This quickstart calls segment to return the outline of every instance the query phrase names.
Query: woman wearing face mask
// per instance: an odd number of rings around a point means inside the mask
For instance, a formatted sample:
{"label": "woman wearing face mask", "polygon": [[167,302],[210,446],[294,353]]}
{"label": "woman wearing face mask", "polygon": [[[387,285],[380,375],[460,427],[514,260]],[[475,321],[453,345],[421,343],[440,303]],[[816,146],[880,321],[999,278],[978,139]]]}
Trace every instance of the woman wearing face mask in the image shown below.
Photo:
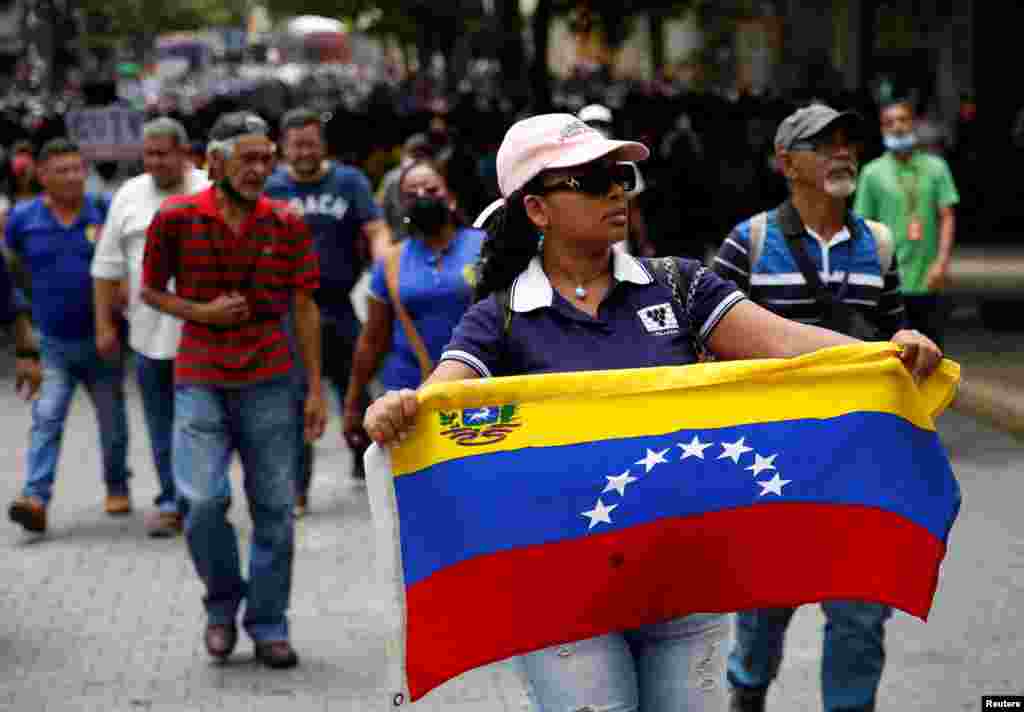
{"label": "woman wearing face mask", "polygon": [[399,179],[399,194],[403,210],[406,237],[374,266],[371,277],[368,316],[357,342],[344,408],[344,428],[347,437],[365,437],[362,428],[363,413],[358,396],[380,367],[378,378],[386,389],[416,388],[431,372],[452,332],[471,302],[475,276],[474,266],[479,256],[484,232],[463,226],[455,200],[439,165],[429,160],[417,160],[405,168]]}
{"label": "woman wearing face mask", "polygon": [[[643,261],[611,247],[627,232],[626,197],[637,179],[628,161],[642,161],[650,152],[640,143],[608,140],[570,114],[546,114],[525,119],[509,128],[497,156],[498,183],[506,203],[491,220],[483,254],[477,300],[459,323],[428,384],[484,377],[679,365],[697,361],[696,347],[706,348],[720,360],[789,357],[836,345],[854,343],[854,339],[825,329],[786,320],[746,299],[736,286],[690,260],[677,259],[678,270],[690,280],[686,308],[677,308],[672,288]],[[634,712],[719,712],[725,708],[724,643],[729,631],[726,615],[699,613],[532,652],[520,657],[540,711],[612,709]],[[368,434],[378,444],[388,446],[403,438],[414,425],[419,402],[413,390],[388,393],[370,406],[364,423]],[[912,336],[903,339],[905,364],[920,376],[934,369],[942,356],[931,343]],[[668,331],[650,327],[639,315],[657,305],[672,305],[676,326]],[[700,586],[700,568],[681,561],[680,585]]]}

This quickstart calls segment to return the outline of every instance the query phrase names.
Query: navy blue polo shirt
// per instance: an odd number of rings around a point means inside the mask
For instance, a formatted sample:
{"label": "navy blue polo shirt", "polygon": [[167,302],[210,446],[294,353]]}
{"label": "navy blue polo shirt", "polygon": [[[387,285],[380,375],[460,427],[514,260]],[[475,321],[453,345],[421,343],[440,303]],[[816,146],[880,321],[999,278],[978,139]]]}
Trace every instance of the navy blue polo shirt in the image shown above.
{"label": "navy blue polo shirt", "polygon": [[358,331],[358,322],[349,296],[363,270],[365,261],[358,246],[362,240],[362,229],[365,223],[384,217],[382,211],[375,201],[369,179],[356,168],[331,162],[329,168],[321,180],[309,183],[297,182],[291,176],[286,166],[281,166],[268,180],[264,191],[269,197],[284,201],[304,218],[311,231],[320,262],[320,286],[314,295],[323,317],[337,322],[355,335]]}
{"label": "navy blue polo shirt", "polygon": [[[512,321],[506,337],[494,294],[472,306],[460,322],[441,358],[465,363],[482,377],[667,366],[694,363],[697,357],[692,348],[691,334],[668,286],[657,281],[639,260],[619,250],[613,250],[613,286],[601,304],[596,319],[573,306],[551,286],[538,256],[513,283],[510,295]],[[745,298],[733,283],[706,270],[697,282],[692,305],[691,321],[698,341],[704,344],[726,313]]]}
{"label": "navy blue polo shirt", "polygon": [[[438,360],[454,329],[470,306],[474,282],[474,266],[478,259],[485,234],[479,230],[464,228],[457,231],[452,240],[439,256],[418,238],[410,237],[404,242],[399,262],[399,299],[410,316],[433,361]],[[386,389],[415,388],[422,382],[422,372],[414,351],[398,318],[393,320],[391,349],[377,377]],[[369,291],[371,298],[390,304],[383,262],[378,262],[373,269]]]}
{"label": "navy blue polo shirt", "polygon": [[32,288],[32,311],[34,322],[43,334],[65,340],[93,339],[94,333],[93,287],[90,269],[96,243],[109,208],[109,202],[104,197],[87,194],[81,212],[71,225],[66,226],[59,222],[40,197],[17,204],[10,214],[5,230],[6,244],[22,261],[31,278]]}

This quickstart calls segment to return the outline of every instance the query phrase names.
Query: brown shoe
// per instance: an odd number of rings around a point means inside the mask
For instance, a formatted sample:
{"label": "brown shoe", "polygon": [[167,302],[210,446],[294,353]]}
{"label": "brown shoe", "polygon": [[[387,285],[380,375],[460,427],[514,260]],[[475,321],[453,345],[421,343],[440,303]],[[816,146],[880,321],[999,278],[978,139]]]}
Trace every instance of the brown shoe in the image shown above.
{"label": "brown shoe", "polygon": [[115,516],[126,515],[131,513],[132,509],[131,501],[129,495],[107,495],[105,502],[105,510],[108,515]]}
{"label": "brown shoe", "polygon": [[9,508],[9,516],[10,520],[21,525],[27,531],[37,533],[45,532],[47,525],[47,514],[46,507],[40,499],[30,496],[20,496],[12,502]]}
{"label": "brown shoe", "polygon": [[308,508],[308,495],[300,494],[296,498],[296,502],[294,510],[294,514],[295,518],[301,518],[306,515]]}
{"label": "brown shoe", "polygon": [[288,641],[255,642],[254,650],[256,659],[272,669],[285,669],[295,667],[298,663],[298,656]]}
{"label": "brown shoe", "polygon": [[204,635],[206,648],[210,656],[222,661],[228,658],[235,648],[238,637],[238,631],[236,626],[232,624],[208,624]]}
{"label": "brown shoe", "polygon": [[182,514],[178,512],[155,511],[150,517],[147,523],[148,535],[153,538],[171,538],[183,532],[184,528],[184,519]]}

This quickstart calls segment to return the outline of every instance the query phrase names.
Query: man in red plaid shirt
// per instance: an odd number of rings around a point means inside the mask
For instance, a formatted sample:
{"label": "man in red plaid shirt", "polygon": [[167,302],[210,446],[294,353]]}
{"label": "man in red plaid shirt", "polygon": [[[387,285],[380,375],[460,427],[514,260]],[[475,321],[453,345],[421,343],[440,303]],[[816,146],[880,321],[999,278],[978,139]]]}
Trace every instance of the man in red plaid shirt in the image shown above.
{"label": "man in red plaid shirt", "polygon": [[[294,527],[293,515],[297,428],[303,428],[307,443],[322,436],[327,414],[321,381],[319,312],[312,296],[319,283],[319,267],[310,234],[300,216],[262,194],[272,168],[275,149],[263,119],[247,111],[221,115],[210,135],[225,158],[223,179],[206,191],[165,201],[146,234],[142,300],[185,321],[175,364],[175,424],[173,461],[176,486],[187,502],[186,536],[193,562],[208,591],[204,599],[208,618],[204,642],[211,657],[227,659],[237,643],[237,614],[245,599],[244,628],[254,641],[256,658],[273,668],[293,667],[299,660],[289,641],[287,614],[291,585]],[[231,495],[228,466],[235,450],[242,462],[253,528],[248,582],[242,579],[237,536],[226,515]],[[282,320],[293,304],[299,352],[309,378],[304,423],[298,422],[290,373],[292,358]]]}

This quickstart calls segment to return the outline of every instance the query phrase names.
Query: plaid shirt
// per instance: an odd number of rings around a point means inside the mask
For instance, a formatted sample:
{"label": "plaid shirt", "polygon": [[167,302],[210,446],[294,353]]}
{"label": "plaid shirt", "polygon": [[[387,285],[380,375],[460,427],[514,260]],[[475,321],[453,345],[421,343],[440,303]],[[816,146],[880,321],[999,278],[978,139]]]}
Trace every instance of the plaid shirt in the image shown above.
{"label": "plaid shirt", "polygon": [[247,299],[251,318],[243,324],[222,327],[186,321],[175,363],[175,380],[180,383],[235,387],[261,382],[288,374],[292,365],[288,340],[281,319],[288,312],[295,290],[315,291],[319,284],[319,266],[310,234],[303,220],[283,204],[262,196],[236,235],[226,224],[217,207],[215,186],[197,194],[170,198],[163,204],[148,229],[144,260],[143,285],[163,292],[172,278],[175,282],[174,292],[183,299],[204,303],[237,290]]}

